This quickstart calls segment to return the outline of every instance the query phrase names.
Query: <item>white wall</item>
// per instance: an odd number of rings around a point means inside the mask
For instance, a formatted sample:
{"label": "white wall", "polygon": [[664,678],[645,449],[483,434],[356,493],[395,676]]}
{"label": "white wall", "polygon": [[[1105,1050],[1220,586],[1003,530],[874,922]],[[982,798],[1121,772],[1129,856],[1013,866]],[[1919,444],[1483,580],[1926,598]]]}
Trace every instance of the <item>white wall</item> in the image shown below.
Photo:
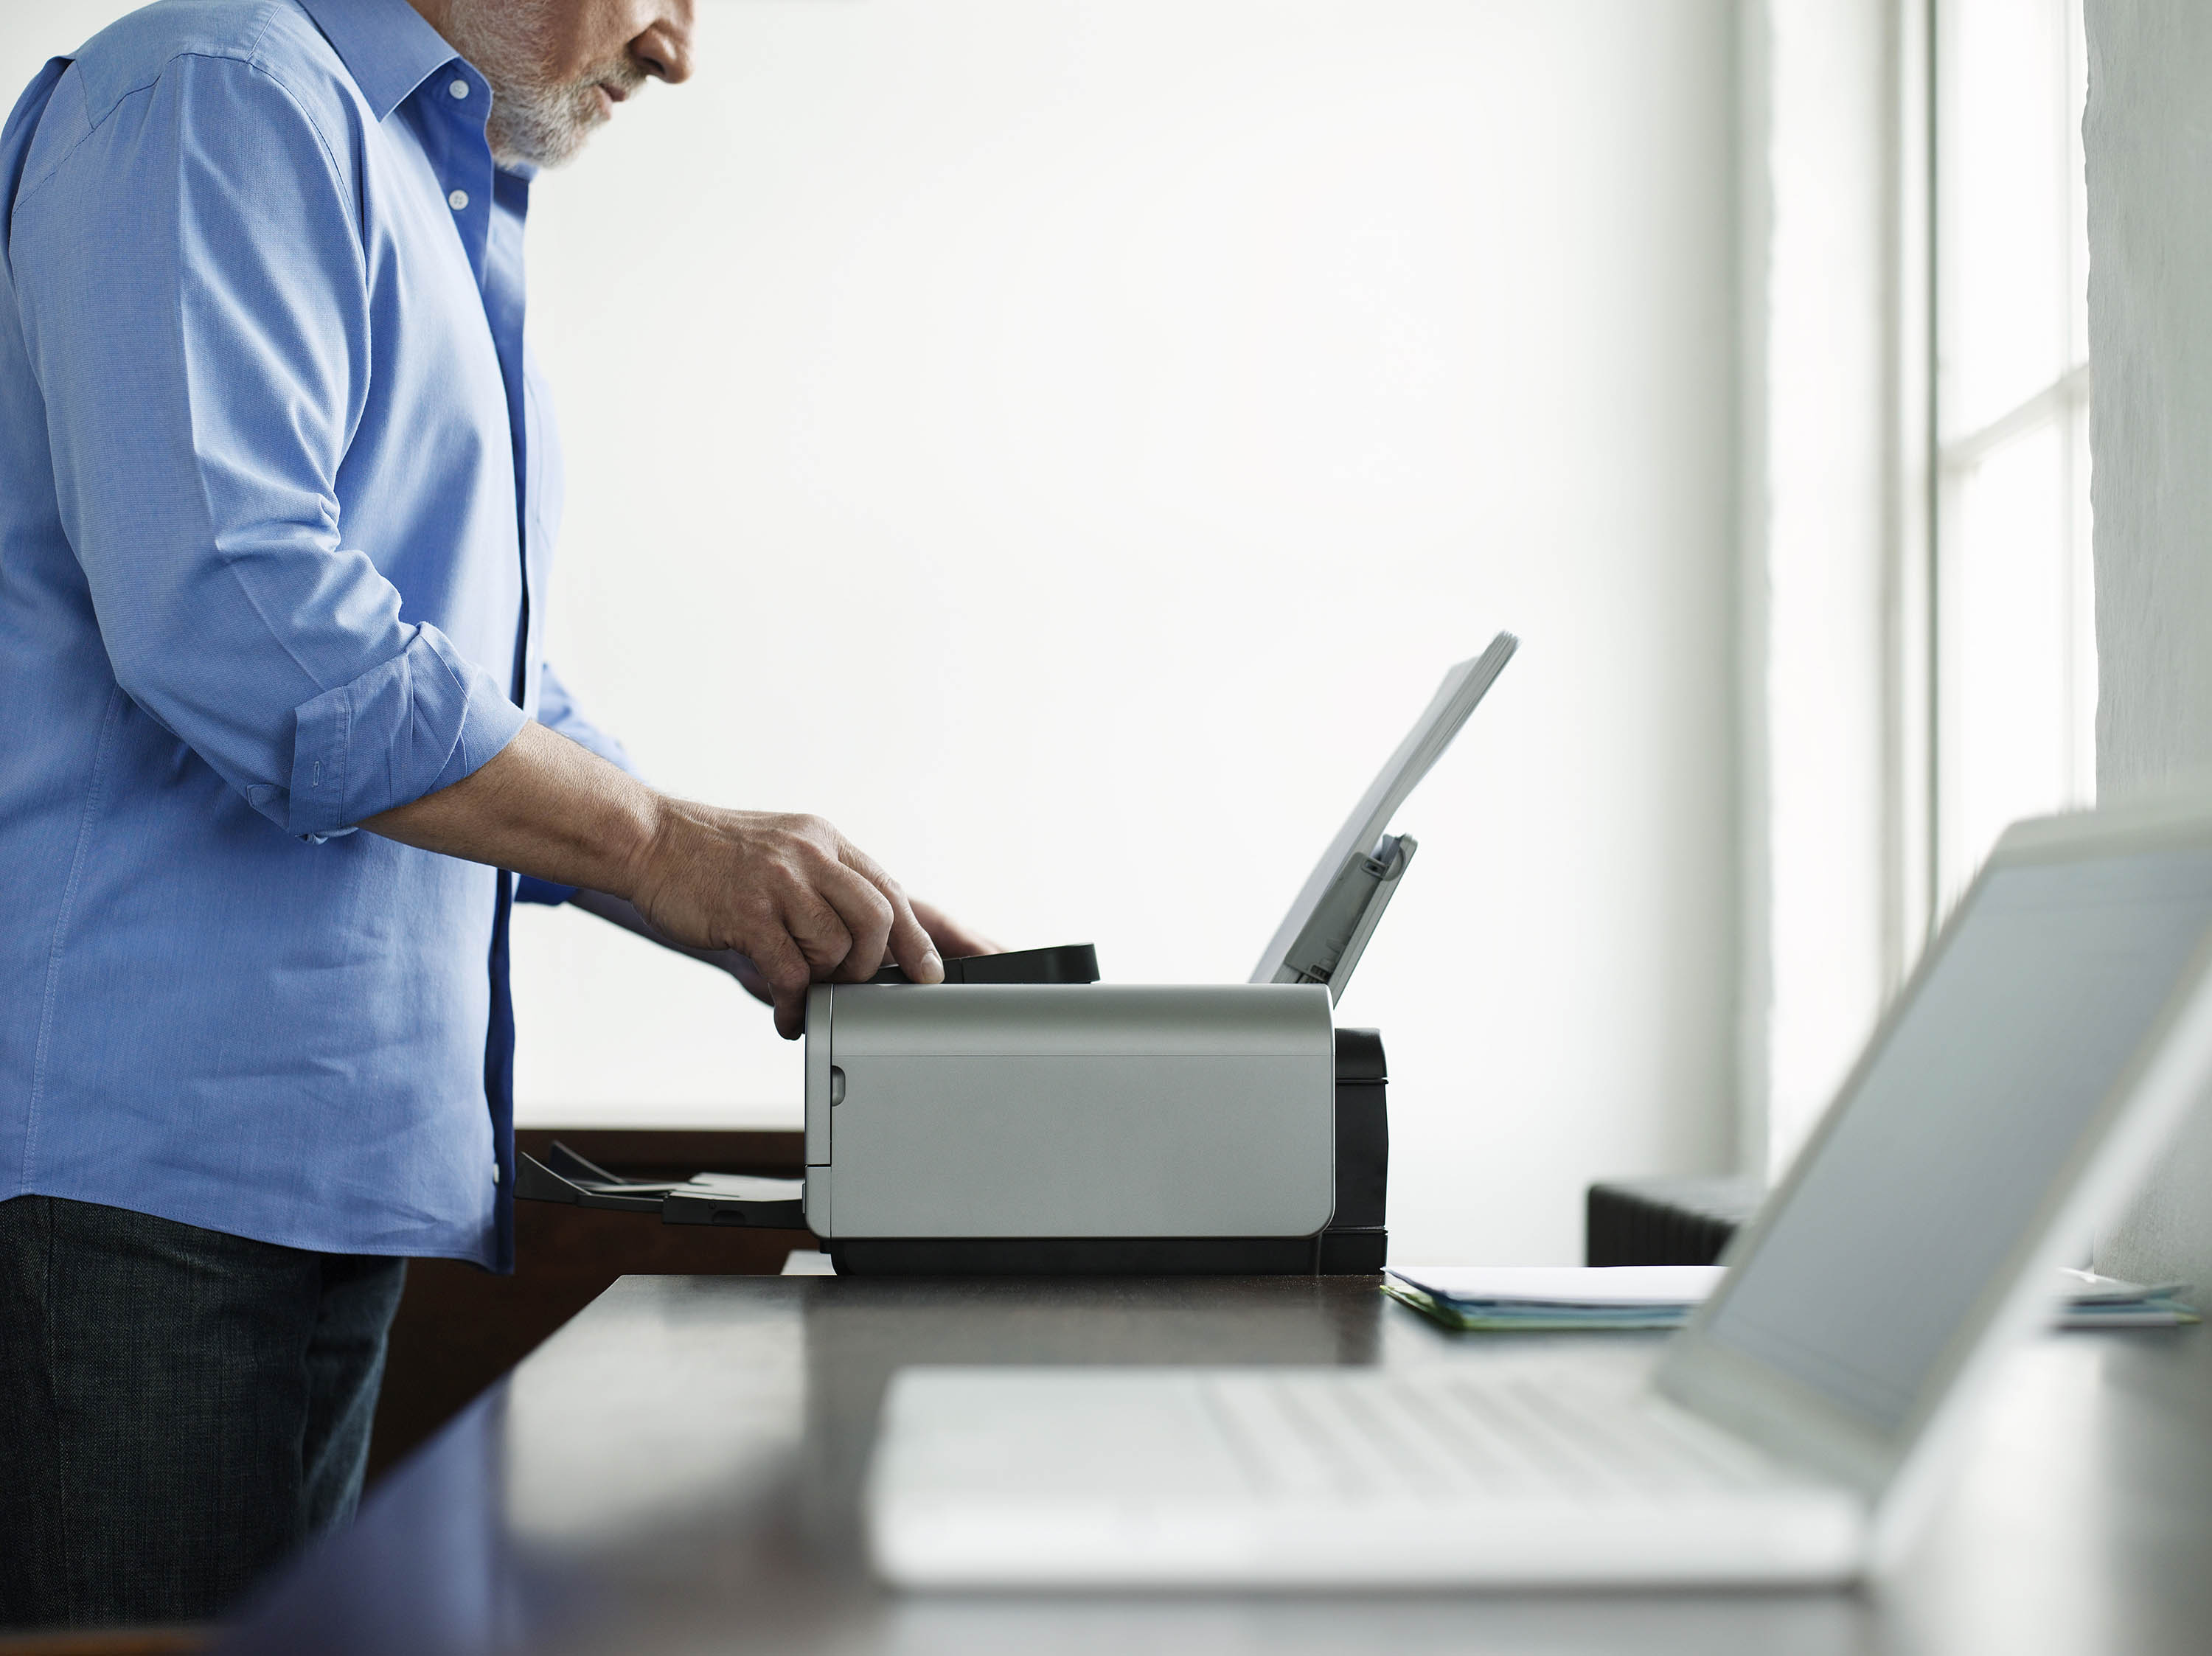
{"label": "white wall", "polygon": [[[1583,1186],[1597,1175],[1724,1167],[1731,1161],[1736,940],[1730,9],[1723,0],[1398,0],[1385,8],[1340,0],[706,0],[693,84],[648,89],[572,171],[542,181],[533,207],[532,326],[564,408],[572,485],[552,633],[562,669],[666,786],[710,799],[825,812],[909,882],[1018,945],[1091,938],[1117,980],[1241,979],[1320,846],[1446,665],[1510,625],[1524,652],[1402,820],[1423,852],[1341,1014],[1383,1026],[1392,1060],[1395,1257],[1576,1259]],[[796,1121],[797,1058],[726,983],[571,913],[535,913],[517,925],[520,1113],[534,1123]],[[28,40],[71,33],[14,12],[0,26],[9,73],[29,73]]]}
{"label": "white wall", "polygon": [[[2212,781],[2212,130],[2203,121],[2206,88],[2212,85],[2212,12],[2190,4],[2091,2],[2087,10],[2090,66],[2086,135],[2091,252],[2088,326],[2096,384],[2091,427],[2100,699],[2097,737],[2099,796],[2107,801],[2180,781]],[[2178,1277],[2212,1284],[2212,1110],[2202,1108],[2133,1210],[2099,1245],[2099,1268],[2147,1281]]]}
{"label": "white wall", "polygon": [[0,9],[0,111],[11,111],[17,97],[42,64],[52,57],[68,54],[95,32],[134,8],[113,0],[38,0],[36,4],[18,0]]}

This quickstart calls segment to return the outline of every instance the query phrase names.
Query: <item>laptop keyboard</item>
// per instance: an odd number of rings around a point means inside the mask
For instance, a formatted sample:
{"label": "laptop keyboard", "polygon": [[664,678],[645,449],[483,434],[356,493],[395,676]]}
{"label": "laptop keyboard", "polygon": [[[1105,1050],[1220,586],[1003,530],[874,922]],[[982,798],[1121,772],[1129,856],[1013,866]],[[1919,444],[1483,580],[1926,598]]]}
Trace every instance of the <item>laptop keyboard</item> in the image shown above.
{"label": "laptop keyboard", "polygon": [[1275,1499],[1444,1501],[1464,1495],[1516,1495],[1588,1501],[1669,1498],[1699,1490],[1715,1494],[1771,1486],[1784,1480],[1781,1470],[1749,1448],[1642,1397],[1540,1372],[1269,1374],[1259,1369],[1247,1374],[1214,1374],[1203,1382],[1207,1404],[1259,1494]]}

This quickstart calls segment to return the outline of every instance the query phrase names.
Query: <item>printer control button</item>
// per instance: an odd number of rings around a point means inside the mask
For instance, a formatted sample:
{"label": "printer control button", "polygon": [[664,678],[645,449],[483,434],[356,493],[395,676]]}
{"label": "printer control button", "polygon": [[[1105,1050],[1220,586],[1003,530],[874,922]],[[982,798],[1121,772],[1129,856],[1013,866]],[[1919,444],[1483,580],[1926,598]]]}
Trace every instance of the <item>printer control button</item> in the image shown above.
{"label": "printer control button", "polygon": [[845,1095],[846,1078],[841,1067],[832,1066],[830,1071],[830,1103],[833,1107],[842,1103]]}

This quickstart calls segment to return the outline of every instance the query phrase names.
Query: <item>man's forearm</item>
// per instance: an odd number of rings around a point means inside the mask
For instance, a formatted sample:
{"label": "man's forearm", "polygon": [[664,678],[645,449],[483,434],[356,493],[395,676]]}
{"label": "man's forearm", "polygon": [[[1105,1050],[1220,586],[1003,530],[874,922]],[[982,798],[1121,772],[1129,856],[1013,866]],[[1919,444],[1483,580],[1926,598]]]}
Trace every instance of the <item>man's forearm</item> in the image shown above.
{"label": "man's forearm", "polygon": [[602,758],[532,722],[490,761],[459,783],[361,823],[372,831],[417,847],[508,869],[628,901],[656,936],[691,951],[733,951],[750,960],[774,998],[779,1030],[792,1038],[802,1030],[806,988],[815,980],[865,980],[890,956],[917,982],[941,981],[942,961],[898,883],[828,823],[811,816],[730,810],[674,798],[651,790]]}
{"label": "man's forearm", "polygon": [[606,760],[532,722],[526,725],[503,750],[469,776],[447,788],[364,821],[360,826],[411,846],[538,877],[556,884],[583,887],[631,900],[659,822],[662,798]]}

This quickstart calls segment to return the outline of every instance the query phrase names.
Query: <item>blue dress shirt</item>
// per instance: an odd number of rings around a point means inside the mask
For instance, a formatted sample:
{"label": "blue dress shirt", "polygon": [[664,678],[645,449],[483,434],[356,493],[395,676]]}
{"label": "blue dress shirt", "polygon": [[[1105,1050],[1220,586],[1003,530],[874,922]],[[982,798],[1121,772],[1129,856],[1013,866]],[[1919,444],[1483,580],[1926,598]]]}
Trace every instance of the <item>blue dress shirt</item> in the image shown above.
{"label": "blue dress shirt", "polygon": [[495,755],[531,716],[623,763],[541,661],[544,596],[560,507],[560,464],[547,402],[525,346],[522,238],[528,180],[495,167],[484,134],[489,87],[404,0],[162,0],[46,66],[0,132],[0,1197],[32,1192],[106,1204],[305,1249],[511,1262],[511,1045],[504,945],[511,877],[352,829],[361,820],[455,782]]}

